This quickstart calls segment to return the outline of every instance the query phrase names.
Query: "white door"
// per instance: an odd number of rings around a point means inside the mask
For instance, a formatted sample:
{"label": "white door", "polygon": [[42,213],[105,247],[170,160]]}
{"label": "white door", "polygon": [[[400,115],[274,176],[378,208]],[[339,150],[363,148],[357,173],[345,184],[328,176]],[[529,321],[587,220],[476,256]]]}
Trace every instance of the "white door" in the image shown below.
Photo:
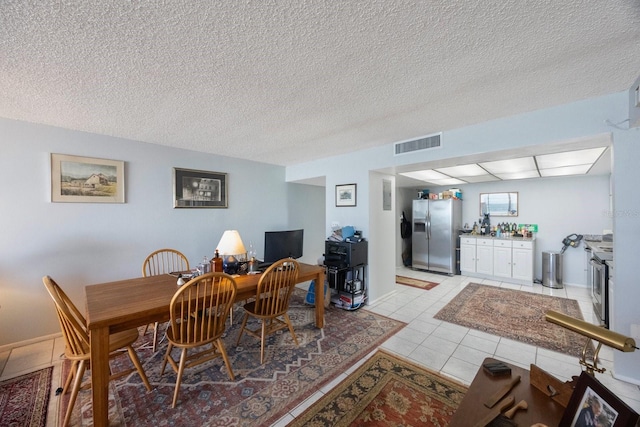
{"label": "white door", "polygon": [[533,282],[533,252],[531,249],[513,248],[512,259],[512,278],[517,279],[524,280],[529,282]]}
{"label": "white door", "polygon": [[493,275],[493,245],[482,245],[479,238],[476,248],[476,272],[479,273],[489,275]]}
{"label": "white door", "polygon": [[512,261],[511,257],[512,253],[511,247],[494,247],[493,274],[499,277],[511,278],[512,270]]}
{"label": "white door", "polygon": [[476,272],[476,262],[475,258],[476,252],[476,246],[469,244],[461,244],[460,249],[460,268],[462,272]]}

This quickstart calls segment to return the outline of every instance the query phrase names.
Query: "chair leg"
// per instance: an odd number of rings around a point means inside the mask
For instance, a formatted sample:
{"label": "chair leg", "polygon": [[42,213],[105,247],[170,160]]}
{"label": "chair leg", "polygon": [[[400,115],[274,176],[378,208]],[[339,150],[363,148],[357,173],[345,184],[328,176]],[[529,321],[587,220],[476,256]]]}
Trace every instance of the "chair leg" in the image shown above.
{"label": "chair leg", "polygon": [[69,391],[69,386],[77,371],[78,360],[74,360],[71,367],[68,375],[66,379],[65,383],[63,387],[63,392],[66,393]]}
{"label": "chair leg", "polygon": [[261,323],[262,323],[261,328],[261,364],[264,364],[264,350],[267,333],[266,335],[267,324],[265,319],[263,319]]}
{"label": "chair leg", "polygon": [[246,326],[248,319],[248,314],[245,314],[241,327],[236,343],[236,347],[239,343]]}
{"label": "chair leg", "polygon": [[180,386],[185,363],[186,363],[187,353],[187,349],[183,348],[181,352],[180,361],[176,379],[176,383],[175,387],[173,400],[172,405],[174,409],[177,402],[179,390]]}
{"label": "chair leg", "polygon": [[225,347],[221,338],[219,338],[214,345],[216,345],[218,350],[222,356],[223,359],[227,368],[229,376],[232,381],[235,381],[235,377],[226,351]]}
{"label": "chair leg", "polygon": [[77,370],[75,374],[75,378],[72,389],[68,404],[67,409],[63,423],[63,427],[68,427],[72,412],[77,396],[79,390],[81,385],[86,366],[86,360],[81,360],[78,364]]}
{"label": "chair leg", "polygon": [[132,362],[136,368],[147,390],[147,391],[151,391],[151,386],[146,375],[142,366],[136,353],[130,344],[127,348],[130,358]]}
{"label": "chair leg", "polygon": [[299,345],[293,327],[292,323],[287,313],[284,313],[283,317],[286,323],[294,341],[297,347]]}
{"label": "chair leg", "polygon": [[171,351],[173,347],[173,345],[169,341],[167,348],[167,350],[163,359],[163,362],[160,375],[161,376],[163,375],[167,362],[167,361],[170,356]]}
{"label": "chair leg", "polygon": [[153,339],[152,350],[155,354],[157,348],[158,330],[159,323],[157,322],[155,322],[154,326]]}

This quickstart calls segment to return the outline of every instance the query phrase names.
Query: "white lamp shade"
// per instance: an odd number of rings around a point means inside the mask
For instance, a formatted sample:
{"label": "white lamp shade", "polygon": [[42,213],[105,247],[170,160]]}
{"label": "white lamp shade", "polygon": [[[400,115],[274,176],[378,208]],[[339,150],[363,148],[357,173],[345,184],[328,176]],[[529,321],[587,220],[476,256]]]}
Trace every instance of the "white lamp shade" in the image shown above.
{"label": "white lamp shade", "polygon": [[221,255],[225,256],[230,255],[237,255],[246,253],[246,250],[241,238],[237,230],[226,230],[223,234],[218,244],[217,249]]}

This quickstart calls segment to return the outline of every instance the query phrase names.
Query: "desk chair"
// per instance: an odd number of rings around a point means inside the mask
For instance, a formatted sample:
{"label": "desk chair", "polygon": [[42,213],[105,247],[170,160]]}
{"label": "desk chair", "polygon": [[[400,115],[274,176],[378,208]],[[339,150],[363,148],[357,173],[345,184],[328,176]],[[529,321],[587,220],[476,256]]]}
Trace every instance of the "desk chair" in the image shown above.
{"label": "desk chair", "polygon": [[[44,276],[43,282],[55,305],[63,337],[65,341],[65,357],[72,361],[72,366],[63,388],[63,392],[66,393],[71,382],[75,377],[63,425],[67,427],[80,388],[88,388],[91,384],[81,385],[84,373],[90,360],[90,341],[85,319],[66,294],[50,276]],[[126,348],[135,369],[110,375],[110,380],[118,378],[137,370],[147,390],[151,392],[151,386],[132,346],[139,336],[138,330],[134,328],[129,330],[111,334],[109,338],[109,358],[122,354],[119,350]]]}
{"label": "desk chair", "polygon": [[[157,250],[147,256],[147,257],[143,263],[142,270],[143,277],[155,276],[158,275],[181,271],[189,271],[189,263],[187,258],[180,251],[166,248],[164,249]],[[157,347],[158,321],[153,324],[154,332],[152,344],[152,350],[155,354]],[[145,334],[149,326],[148,324],[144,332]]]}
{"label": "desk chair", "polygon": [[[168,362],[177,374],[172,409],[176,406],[182,376],[184,369],[203,363],[218,357],[222,357],[227,368],[228,374],[231,380],[235,379],[222,339],[228,317],[237,292],[237,287],[234,279],[229,275],[219,272],[215,272],[196,277],[180,287],[172,298],[170,305],[170,325],[166,332],[169,343],[161,369],[161,377]],[[179,362],[174,361],[170,353],[174,347],[181,349]],[[208,347],[191,354],[187,351],[206,346]]]}
{"label": "desk chair", "polygon": [[[299,271],[299,263],[293,259],[287,258],[278,261],[271,265],[262,275],[258,283],[255,299],[243,306],[245,314],[236,344],[238,345],[244,331],[261,340],[261,349],[260,362],[264,364],[264,349],[267,336],[281,329],[288,328],[297,347],[298,343],[291,321],[287,313],[292,292],[296,284]],[[261,323],[261,328],[253,330],[246,327],[249,316],[258,319]]]}

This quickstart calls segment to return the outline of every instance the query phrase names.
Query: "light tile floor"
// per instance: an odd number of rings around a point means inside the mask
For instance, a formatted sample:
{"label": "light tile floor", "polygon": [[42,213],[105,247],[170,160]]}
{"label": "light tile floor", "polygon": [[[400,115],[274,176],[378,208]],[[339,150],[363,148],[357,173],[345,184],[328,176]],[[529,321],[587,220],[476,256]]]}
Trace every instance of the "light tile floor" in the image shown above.
{"label": "light tile floor", "polygon": [[[596,322],[587,288],[565,285],[563,289],[551,289],[536,284],[529,286],[471,278],[464,276],[448,276],[400,268],[398,274],[441,283],[430,291],[400,285],[389,295],[363,309],[406,322],[407,326],[385,342],[381,347],[466,384],[471,382],[485,357],[494,357],[528,369],[532,362],[564,381],[581,372],[576,358],[530,345],[437,320],[432,317],[470,282],[478,283],[574,299],[578,301],[586,321]],[[60,363],[65,346],[60,338],[41,342],[18,348],[0,354],[0,381]],[[614,349],[603,347],[600,352],[601,365],[608,369],[604,374],[599,374],[595,377],[636,411],[640,413],[640,386],[614,379],[611,374]],[[303,402],[280,420],[273,426],[284,426],[334,387],[364,362],[365,358]],[[58,399],[51,398],[47,426],[56,426],[57,406]],[[60,383],[55,381],[53,387]]]}

